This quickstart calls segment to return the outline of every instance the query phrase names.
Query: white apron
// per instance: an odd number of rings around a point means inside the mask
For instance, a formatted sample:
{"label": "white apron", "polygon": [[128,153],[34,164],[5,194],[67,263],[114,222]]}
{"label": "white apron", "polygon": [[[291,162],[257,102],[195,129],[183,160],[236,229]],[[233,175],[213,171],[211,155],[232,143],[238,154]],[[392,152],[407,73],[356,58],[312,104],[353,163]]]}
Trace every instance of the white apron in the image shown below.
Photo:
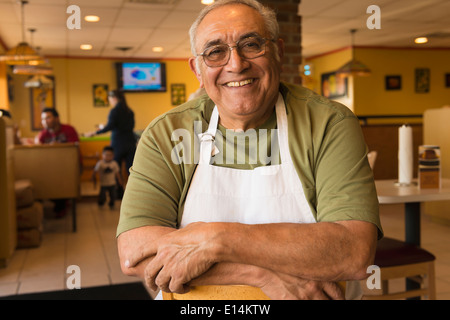
{"label": "white apron", "polygon": [[218,125],[219,119],[217,107],[214,108],[207,131],[200,135],[200,160],[193,177],[187,195],[180,228],[194,222],[235,222],[249,224],[282,223],[316,223],[315,219],[304,194],[302,185],[292,161],[289,150],[287,117],[283,98],[280,93],[276,105],[277,126],[281,160],[281,164],[258,167],[252,170],[242,170],[216,166],[210,164],[214,147],[214,139]]}
{"label": "white apron", "polygon": [[278,223],[311,223],[316,222],[303,191],[302,185],[292,161],[289,150],[288,137],[287,119],[284,101],[280,93],[276,106],[278,135],[280,150],[281,164],[257,167],[253,170],[242,170],[216,166],[210,164],[213,147],[213,141],[219,121],[217,106],[213,111],[207,132],[201,134],[200,149],[200,160],[193,177],[187,195],[181,223],[181,228],[195,221],[212,222],[235,222],[249,224]]}

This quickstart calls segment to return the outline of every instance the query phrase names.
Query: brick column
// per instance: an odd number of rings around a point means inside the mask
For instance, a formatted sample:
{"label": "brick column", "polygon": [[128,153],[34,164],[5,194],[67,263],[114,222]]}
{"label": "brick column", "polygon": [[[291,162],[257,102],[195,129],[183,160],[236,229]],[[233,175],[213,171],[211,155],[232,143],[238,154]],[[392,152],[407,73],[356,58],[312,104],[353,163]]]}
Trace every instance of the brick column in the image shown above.
{"label": "brick column", "polygon": [[284,81],[292,83],[301,84],[302,80],[300,73],[299,68],[302,63],[301,40],[301,18],[298,14],[298,8],[301,0],[258,0],[263,4],[268,6],[275,10],[280,27],[280,37],[285,41],[285,54],[283,62],[283,70],[281,78]]}

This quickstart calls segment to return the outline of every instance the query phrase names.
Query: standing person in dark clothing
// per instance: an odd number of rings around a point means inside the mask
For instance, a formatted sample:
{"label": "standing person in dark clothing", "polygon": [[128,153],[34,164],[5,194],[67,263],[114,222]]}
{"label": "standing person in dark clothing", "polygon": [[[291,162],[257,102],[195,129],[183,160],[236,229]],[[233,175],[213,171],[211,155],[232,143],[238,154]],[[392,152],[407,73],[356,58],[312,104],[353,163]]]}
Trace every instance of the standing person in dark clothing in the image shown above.
{"label": "standing person in dark clothing", "polygon": [[87,135],[88,136],[93,136],[111,131],[111,145],[114,150],[114,160],[118,163],[120,168],[124,160],[125,162],[128,175],[133,161],[136,148],[136,137],[133,130],[135,125],[134,113],[128,105],[124,95],[120,90],[113,90],[108,93],[108,98],[110,103],[113,107],[108,116],[108,122],[103,128]]}

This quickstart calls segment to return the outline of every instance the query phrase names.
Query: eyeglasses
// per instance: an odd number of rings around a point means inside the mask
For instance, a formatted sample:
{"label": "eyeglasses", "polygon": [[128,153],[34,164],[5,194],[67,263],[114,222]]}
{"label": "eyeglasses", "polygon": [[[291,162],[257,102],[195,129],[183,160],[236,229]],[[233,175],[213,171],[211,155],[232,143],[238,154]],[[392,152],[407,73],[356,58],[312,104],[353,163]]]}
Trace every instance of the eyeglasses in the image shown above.
{"label": "eyeglasses", "polygon": [[265,54],[267,41],[275,41],[270,39],[258,37],[252,36],[254,37],[248,37],[237,41],[233,47],[227,44],[214,45],[207,48],[201,53],[196,56],[202,56],[206,65],[210,67],[219,67],[223,66],[227,64],[229,60],[231,55],[231,51],[236,47],[238,53],[242,58],[247,59],[254,59],[261,56]]}

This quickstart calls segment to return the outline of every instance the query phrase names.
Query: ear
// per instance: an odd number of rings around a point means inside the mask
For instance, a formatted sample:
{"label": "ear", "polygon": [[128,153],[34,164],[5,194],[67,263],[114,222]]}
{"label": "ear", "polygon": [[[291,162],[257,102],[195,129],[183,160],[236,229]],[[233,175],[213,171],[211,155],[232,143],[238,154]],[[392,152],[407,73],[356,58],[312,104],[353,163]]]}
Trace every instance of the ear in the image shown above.
{"label": "ear", "polygon": [[282,61],[284,56],[285,51],[285,47],[284,40],[281,38],[279,38],[276,42],[277,47],[279,56],[280,57],[280,61]]}
{"label": "ear", "polygon": [[193,72],[200,83],[200,88],[202,88],[204,87],[202,79],[202,76],[200,70],[197,70],[197,64],[196,62],[197,58],[195,57],[191,57],[189,60],[189,65],[192,72]]}

